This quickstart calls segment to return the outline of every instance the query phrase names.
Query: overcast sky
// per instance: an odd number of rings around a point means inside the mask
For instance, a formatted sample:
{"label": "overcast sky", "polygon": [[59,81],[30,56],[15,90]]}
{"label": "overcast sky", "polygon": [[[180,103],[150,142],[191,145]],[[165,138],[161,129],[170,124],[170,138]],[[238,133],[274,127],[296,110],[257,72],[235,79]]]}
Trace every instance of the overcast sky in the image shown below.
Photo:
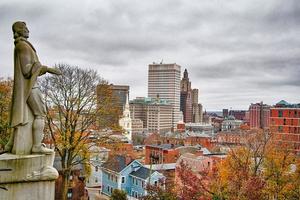
{"label": "overcast sky", "polygon": [[153,62],[174,63],[181,65],[182,74],[187,67],[193,88],[199,88],[200,92],[199,99],[206,110],[219,110],[223,108],[242,109],[248,109],[249,104],[261,101],[270,104],[274,104],[282,99],[292,103],[300,103],[300,0],[294,0],[189,0],[153,0],[149,1],[135,0],[109,0],[103,1],[97,0],[72,0],[30,1],[0,0],[0,77],[13,75],[13,40],[11,28],[12,23],[19,20],[26,22],[30,32],[29,40],[36,48],[42,64],[50,66],[62,62],[86,68],[96,69],[102,77],[115,84],[125,84],[130,85],[130,98],[147,95],[147,81],[148,65]]}

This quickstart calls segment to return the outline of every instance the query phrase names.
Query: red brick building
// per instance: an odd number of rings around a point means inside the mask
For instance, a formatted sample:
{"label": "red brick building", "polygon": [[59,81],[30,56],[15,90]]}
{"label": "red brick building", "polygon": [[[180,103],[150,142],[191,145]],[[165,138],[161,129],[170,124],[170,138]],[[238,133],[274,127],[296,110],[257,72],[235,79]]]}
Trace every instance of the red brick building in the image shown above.
{"label": "red brick building", "polygon": [[270,106],[265,104],[264,105],[262,101],[261,103],[259,103],[251,104],[249,108],[249,122],[250,128],[260,128],[262,129],[269,128],[270,118]]}
{"label": "red brick building", "polygon": [[[88,196],[85,190],[84,173],[83,164],[79,164],[74,167],[73,168],[71,172],[70,181],[68,186],[67,199],[70,200],[74,200],[83,199]],[[59,175],[58,179],[56,179],[55,184],[55,200],[60,200],[61,198],[63,186],[62,180],[63,172],[61,166],[61,158],[59,157],[55,157],[54,166],[58,171]]]}
{"label": "red brick building", "polygon": [[160,145],[147,145],[145,148],[145,164],[156,164],[171,163],[175,163],[179,157],[179,150],[175,148],[180,146],[182,145],[166,144],[162,144]]}
{"label": "red brick building", "polygon": [[236,117],[235,118],[235,119],[240,120],[244,120],[246,115],[246,111],[244,110],[231,110],[229,111],[229,115]]}
{"label": "red brick building", "polygon": [[300,152],[300,104],[290,104],[283,100],[276,104],[274,108],[271,108],[270,123],[270,127],[272,132],[273,131],[275,135],[274,136],[274,140],[287,145],[291,148],[298,152]]}

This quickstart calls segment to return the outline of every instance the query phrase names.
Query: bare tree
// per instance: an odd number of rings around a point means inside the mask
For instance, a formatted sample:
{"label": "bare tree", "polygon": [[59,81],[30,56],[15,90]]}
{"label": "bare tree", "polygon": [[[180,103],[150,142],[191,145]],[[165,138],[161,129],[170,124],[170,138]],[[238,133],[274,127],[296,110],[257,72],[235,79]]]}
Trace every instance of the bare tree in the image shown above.
{"label": "bare tree", "polygon": [[[63,64],[56,65],[61,71],[63,75],[61,76],[46,76],[41,82],[41,87],[45,94],[47,117],[47,131],[51,137],[56,150],[61,159],[62,177],[62,200],[66,199],[71,172],[75,165],[82,164],[89,170],[89,150],[91,142],[91,132],[90,130],[95,128],[97,119],[104,111],[100,109],[106,106],[97,107],[97,100],[96,89],[98,84],[107,84],[107,82],[100,78],[96,71],[88,69],[83,69]],[[102,137],[92,137],[100,140],[96,141],[97,142],[106,140]]]}

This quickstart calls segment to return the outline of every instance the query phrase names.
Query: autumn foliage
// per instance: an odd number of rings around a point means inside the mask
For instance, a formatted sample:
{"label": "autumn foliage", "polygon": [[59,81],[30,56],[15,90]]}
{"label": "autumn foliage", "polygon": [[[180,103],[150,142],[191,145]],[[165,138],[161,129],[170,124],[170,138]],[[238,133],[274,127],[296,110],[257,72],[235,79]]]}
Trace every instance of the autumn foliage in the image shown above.
{"label": "autumn foliage", "polygon": [[[62,76],[46,76],[41,82],[41,88],[45,94],[45,98],[47,114],[47,125],[46,132],[51,139],[56,151],[59,156],[61,161],[62,187],[62,200],[67,198],[67,191],[72,170],[79,164],[84,166],[84,175],[88,176],[90,171],[89,163],[90,159],[90,151],[91,145],[98,145],[106,141],[108,136],[98,135],[93,132],[97,127],[98,120],[103,114],[110,115],[109,114],[110,101],[109,97],[106,97],[107,93],[104,92],[101,97],[107,100],[103,103],[109,104],[109,105],[105,105],[99,106],[96,91],[98,84],[106,84],[106,81],[100,78],[96,71],[88,69],[81,69],[81,68],[64,64],[59,64],[58,67],[62,73]],[[105,128],[111,127],[113,125],[109,124]]]}
{"label": "autumn foliage", "polygon": [[12,96],[12,90],[13,80],[9,79],[0,78],[0,149],[4,147],[4,146],[7,142],[9,137],[9,130],[10,130],[9,126],[10,108],[10,104]]}
{"label": "autumn foliage", "polygon": [[177,179],[177,193],[180,199],[193,199],[198,200],[202,199],[227,200],[235,199],[240,200],[267,200],[300,199],[300,161],[299,157],[289,150],[290,148],[273,142],[271,132],[267,130],[255,130],[250,132],[245,139],[245,144],[237,147],[231,148],[226,158],[221,161],[211,170],[196,171],[191,170],[191,167],[183,162],[176,170]]}

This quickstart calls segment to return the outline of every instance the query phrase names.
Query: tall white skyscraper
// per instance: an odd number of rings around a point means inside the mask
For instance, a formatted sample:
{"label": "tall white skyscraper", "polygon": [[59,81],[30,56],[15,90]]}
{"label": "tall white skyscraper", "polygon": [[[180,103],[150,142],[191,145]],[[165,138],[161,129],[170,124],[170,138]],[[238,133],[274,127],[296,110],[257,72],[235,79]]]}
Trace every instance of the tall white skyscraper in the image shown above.
{"label": "tall white skyscraper", "polygon": [[182,113],[180,110],[180,91],[181,71],[181,67],[175,63],[173,64],[150,64],[148,72],[148,97],[164,99],[169,101],[168,102],[173,106],[172,123],[175,129],[177,122],[182,121]]}

